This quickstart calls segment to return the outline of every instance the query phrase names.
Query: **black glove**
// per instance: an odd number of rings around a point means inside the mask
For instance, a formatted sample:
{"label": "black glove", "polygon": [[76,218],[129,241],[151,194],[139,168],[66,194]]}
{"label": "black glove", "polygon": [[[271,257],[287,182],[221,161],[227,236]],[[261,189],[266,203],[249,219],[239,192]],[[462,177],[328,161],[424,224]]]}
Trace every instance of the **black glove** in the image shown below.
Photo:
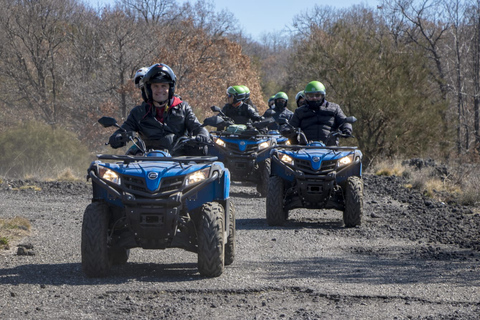
{"label": "black glove", "polygon": [[209,137],[204,135],[197,135],[195,139],[196,141],[206,144],[210,143],[210,141],[211,141]]}
{"label": "black glove", "polygon": [[295,134],[291,127],[285,125],[281,125],[279,129],[279,132],[284,136],[288,138],[290,138],[294,136]]}
{"label": "black glove", "polygon": [[342,134],[349,136],[353,135],[352,134],[352,131],[350,129],[346,128],[342,130]]}
{"label": "black glove", "polygon": [[114,133],[109,139],[109,143],[111,147],[115,149],[118,148],[122,147],[126,145],[126,141],[128,141],[128,137],[126,133]]}

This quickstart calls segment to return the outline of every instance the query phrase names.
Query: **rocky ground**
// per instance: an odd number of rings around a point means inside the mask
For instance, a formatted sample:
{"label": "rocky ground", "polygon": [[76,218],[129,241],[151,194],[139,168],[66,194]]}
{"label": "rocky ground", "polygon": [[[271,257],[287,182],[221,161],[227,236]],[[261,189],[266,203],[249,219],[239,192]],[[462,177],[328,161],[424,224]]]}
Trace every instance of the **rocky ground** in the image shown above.
{"label": "rocky ground", "polygon": [[339,211],[293,210],[285,227],[269,227],[265,221],[265,199],[258,196],[254,187],[234,183],[231,192],[237,212],[237,246],[235,262],[218,278],[203,278],[198,274],[195,255],[178,249],[156,250],[133,249],[127,265],[114,267],[110,277],[90,280],[81,273],[80,236],[83,212],[90,200],[91,186],[82,182],[3,181],[0,187],[0,218],[23,216],[29,219],[33,229],[31,235],[0,255],[0,319],[408,319],[477,319],[480,312],[480,217],[478,208],[461,206],[434,201],[405,186],[406,181],[399,177],[384,177],[365,175],[365,208],[362,226],[350,229],[343,228]]}

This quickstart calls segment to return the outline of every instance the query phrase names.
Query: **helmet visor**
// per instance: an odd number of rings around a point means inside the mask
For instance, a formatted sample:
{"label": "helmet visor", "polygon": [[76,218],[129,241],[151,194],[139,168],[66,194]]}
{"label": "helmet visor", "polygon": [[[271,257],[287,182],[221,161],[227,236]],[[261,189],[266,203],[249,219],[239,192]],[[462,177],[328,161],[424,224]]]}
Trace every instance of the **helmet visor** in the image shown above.
{"label": "helmet visor", "polygon": [[306,92],[305,94],[305,98],[308,100],[319,100],[323,98],[324,96],[324,94],[320,92]]}

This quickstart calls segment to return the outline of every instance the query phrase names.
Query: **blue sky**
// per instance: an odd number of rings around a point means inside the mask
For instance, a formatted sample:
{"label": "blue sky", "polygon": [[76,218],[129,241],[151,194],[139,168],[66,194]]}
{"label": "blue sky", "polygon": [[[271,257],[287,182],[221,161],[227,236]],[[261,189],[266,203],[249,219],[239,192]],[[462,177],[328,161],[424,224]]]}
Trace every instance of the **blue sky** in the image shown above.
{"label": "blue sky", "polygon": [[[363,4],[369,6],[373,6],[379,3],[381,0],[364,0],[360,1],[348,0],[301,0],[297,1],[293,0],[243,0],[239,1],[225,0],[213,0],[216,10],[220,11],[223,9],[227,9],[234,14],[245,33],[258,40],[261,34],[277,32],[282,30],[287,26],[292,24],[294,16],[314,8],[315,4],[322,6],[330,6],[336,8],[347,8],[357,4]],[[83,0],[96,8],[98,5],[113,4],[115,0]],[[177,0],[179,4],[188,0]],[[239,11],[239,7],[244,8]],[[192,3],[196,1],[190,0]]]}

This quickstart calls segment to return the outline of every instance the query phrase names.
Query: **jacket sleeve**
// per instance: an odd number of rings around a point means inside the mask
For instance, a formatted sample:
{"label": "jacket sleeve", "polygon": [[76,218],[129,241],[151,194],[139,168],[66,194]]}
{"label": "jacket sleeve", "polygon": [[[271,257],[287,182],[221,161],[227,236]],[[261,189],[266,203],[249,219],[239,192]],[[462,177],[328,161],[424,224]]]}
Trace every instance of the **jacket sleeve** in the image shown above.
{"label": "jacket sleeve", "polygon": [[300,117],[299,116],[299,111],[298,113],[299,108],[297,108],[294,112],[289,122],[293,127],[298,128],[299,128],[301,121]]}
{"label": "jacket sleeve", "polygon": [[344,123],[346,117],[342,110],[341,110],[340,106],[337,105],[337,111],[335,117],[335,124],[333,129],[332,127],[332,130],[336,129],[345,130],[349,130],[351,134],[352,130],[352,124],[348,123]]}
{"label": "jacket sleeve", "polygon": [[203,135],[209,138],[209,134],[207,130],[203,127],[194,113],[191,107],[188,103],[185,102],[185,123],[188,130],[189,131],[194,135]]}
{"label": "jacket sleeve", "polygon": [[139,132],[139,119],[137,119],[142,111],[143,110],[145,109],[143,105],[139,105],[132,109],[124,123],[121,126],[124,130],[120,129],[116,130],[114,134],[116,134],[124,131],[125,129],[128,132]]}
{"label": "jacket sleeve", "polygon": [[248,105],[247,104],[248,108],[247,109],[248,117],[254,121],[261,121],[263,119],[262,116],[259,115],[252,106]]}

